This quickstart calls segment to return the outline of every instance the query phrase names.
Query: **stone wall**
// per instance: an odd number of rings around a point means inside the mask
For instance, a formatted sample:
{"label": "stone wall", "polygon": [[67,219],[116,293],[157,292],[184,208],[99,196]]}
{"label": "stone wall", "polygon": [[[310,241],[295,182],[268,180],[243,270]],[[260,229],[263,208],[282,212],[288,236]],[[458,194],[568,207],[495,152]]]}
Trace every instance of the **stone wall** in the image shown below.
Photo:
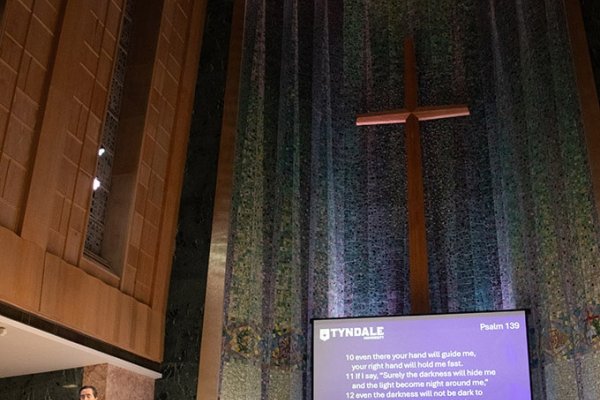
{"label": "stone wall", "polygon": [[73,369],[57,371],[0,379],[0,398],[3,400],[45,400],[49,399],[56,400],[73,400],[77,398],[77,391],[82,384],[83,374],[83,368],[77,368]]}
{"label": "stone wall", "polygon": [[212,223],[212,212],[220,134],[223,112],[223,99],[227,66],[229,35],[233,4],[233,0],[208,0],[207,15],[196,90],[196,94],[181,201],[176,249],[171,278],[166,324],[164,361],[162,365],[163,379],[156,381],[156,399],[195,399],[198,381],[198,371],[207,267]]}

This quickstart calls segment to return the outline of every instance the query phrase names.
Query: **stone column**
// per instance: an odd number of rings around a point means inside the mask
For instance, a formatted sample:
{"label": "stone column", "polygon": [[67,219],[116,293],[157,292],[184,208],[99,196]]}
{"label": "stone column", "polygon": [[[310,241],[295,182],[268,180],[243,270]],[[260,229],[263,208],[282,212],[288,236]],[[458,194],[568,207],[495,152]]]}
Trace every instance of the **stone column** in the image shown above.
{"label": "stone column", "polygon": [[98,364],[84,367],[83,380],[83,385],[90,385],[95,386],[98,390],[99,400],[118,400],[122,399],[135,400],[154,400],[154,379],[131,371],[108,364]]}

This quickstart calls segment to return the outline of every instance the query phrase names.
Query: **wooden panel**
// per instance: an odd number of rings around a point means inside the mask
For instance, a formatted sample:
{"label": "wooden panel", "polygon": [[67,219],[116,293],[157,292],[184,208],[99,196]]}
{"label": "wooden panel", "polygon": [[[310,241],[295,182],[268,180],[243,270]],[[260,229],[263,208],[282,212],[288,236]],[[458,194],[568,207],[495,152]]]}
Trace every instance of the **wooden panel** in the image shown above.
{"label": "wooden panel", "polygon": [[[100,109],[104,110],[120,15],[119,1],[69,1],[57,8],[45,0],[33,3],[40,17],[31,22],[31,12],[23,2],[8,3],[7,9],[24,15],[7,21],[7,34],[1,39],[0,72],[0,110],[0,140],[7,148],[0,150],[0,188],[7,188],[0,197],[0,224],[9,224],[9,228],[0,228],[0,299],[36,315],[154,361],[160,361],[163,351],[164,320],[187,142],[189,132],[204,15],[205,1],[167,0],[160,34],[162,52],[157,56],[145,124],[145,144],[136,179],[136,210],[129,235],[127,266],[122,279],[81,256],[98,136],[101,130]],[[53,40],[54,25],[62,25],[58,45]],[[48,100],[46,104],[39,104],[37,97]],[[32,43],[25,43],[30,30]],[[23,58],[30,44],[32,50]],[[146,248],[143,243],[157,243]]]}
{"label": "wooden panel", "polygon": [[151,311],[149,307],[145,305],[140,303],[136,303],[135,316],[135,324],[133,340],[133,348],[138,351],[142,351],[146,354],[146,349],[150,332],[149,328],[150,318]]}
{"label": "wooden panel", "polygon": [[0,300],[14,305],[24,309],[31,310],[37,309],[40,301],[40,296],[42,281],[42,268],[44,256],[43,250],[26,241],[23,240],[11,231],[0,226],[0,269],[1,273],[0,284]]}
{"label": "wooden panel", "polygon": [[83,333],[155,361],[159,361],[162,356],[162,332],[164,315],[120,292],[115,288],[92,276],[54,255],[47,253],[32,243],[24,240],[9,230],[0,226],[0,270],[2,274],[0,281],[0,300]]}
{"label": "wooden panel", "polygon": [[82,50],[82,33],[85,29],[84,19],[80,17],[86,14],[86,2],[75,1],[67,3],[61,34],[56,52],[55,61],[46,103],[45,112],[41,121],[37,154],[34,160],[28,199],[25,208],[22,232],[23,237],[36,243],[42,248],[46,248],[50,229],[53,207],[53,202],[48,200],[48,194],[56,190],[62,161],[62,157],[57,157],[65,147],[67,130],[72,118],[72,113],[81,111],[64,105],[73,105],[73,95],[77,90],[80,81],[73,78],[81,76],[77,71],[77,60],[81,58]]}
{"label": "wooden panel", "polygon": [[0,194],[2,210],[0,214],[0,223],[11,230],[18,231],[25,197],[28,189],[31,160],[34,154],[37,135],[35,128],[40,117],[41,104],[47,91],[49,75],[47,67],[52,61],[57,32],[58,10],[43,1],[37,2],[33,10],[24,2],[9,2],[4,10],[6,27],[0,46],[0,72],[2,76],[0,87],[0,97],[5,108],[11,115],[9,124],[4,119],[0,124],[0,151],[9,161],[9,170],[12,181],[5,184],[0,183]]}
{"label": "wooden panel", "polygon": [[163,359],[164,342],[165,314],[160,310],[152,310],[148,327],[149,337],[147,338],[146,351],[151,359]]}
{"label": "wooden panel", "polygon": [[120,299],[126,297],[115,288],[109,285],[101,285],[101,290],[100,297],[98,300],[98,307],[107,316],[106,321],[99,318],[95,321],[94,331],[100,337],[106,338],[106,341],[110,343],[114,343],[118,336],[118,321],[117,317],[120,304]]}
{"label": "wooden panel", "polygon": [[[164,313],[166,301],[168,282],[174,248],[174,239],[190,123],[199,57],[200,41],[204,4],[194,9],[192,3],[174,0],[165,2],[161,23],[149,100],[147,110],[142,147],[138,169],[133,222],[130,228],[125,268],[121,286],[122,290],[133,293],[137,299]],[[174,20],[182,21],[175,27]]]}
{"label": "wooden panel", "polygon": [[87,315],[93,315],[97,312],[93,298],[98,295],[98,281],[94,282],[94,278],[77,268],[66,263],[58,257],[47,253],[44,269],[44,278],[42,292],[42,299],[40,311],[43,316],[56,321],[85,333],[91,334],[91,324]]}
{"label": "wooden panel", "polygon": [[147,358],[159,361],[156,350],[152,348],[153,358],[149,353],[150,333],[150,327],[153,323],[149,307],[120,292],[115,288],[92,276],[75,266],[67,263],[58,257],[47,253],[43,277],[41,304],[39,312],[43,317],[56,321],[68,327]]}
{"label": "wooden panel", "polygon": [[118,319],[116,323],[118,326],[116,339],[114,343],[123,348],[133,348],[134,339],[133,334],[135,327],[135,321],[136,301],[131,297],[126,296],[119,300],[119,308]]}

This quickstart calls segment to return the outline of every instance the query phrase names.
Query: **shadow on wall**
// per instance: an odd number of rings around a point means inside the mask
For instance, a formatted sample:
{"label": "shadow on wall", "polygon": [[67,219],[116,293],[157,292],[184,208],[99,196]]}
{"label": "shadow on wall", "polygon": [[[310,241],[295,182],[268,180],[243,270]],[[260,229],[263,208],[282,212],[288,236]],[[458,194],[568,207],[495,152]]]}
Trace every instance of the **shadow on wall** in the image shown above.
{"label": "shadow on wall", "polygon": [[600,2],[593,0],[581,0],[582,13],[586,30],[590,55],[596,83],[596,87],[597,93],[600,93],[600,35],[597,34],[600,32]]}

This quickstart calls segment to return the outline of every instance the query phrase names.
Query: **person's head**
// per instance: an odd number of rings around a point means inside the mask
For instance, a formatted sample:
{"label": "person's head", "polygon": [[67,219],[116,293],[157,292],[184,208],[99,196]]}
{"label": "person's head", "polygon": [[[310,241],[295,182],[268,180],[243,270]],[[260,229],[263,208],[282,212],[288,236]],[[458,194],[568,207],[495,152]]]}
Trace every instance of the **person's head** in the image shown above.
{"label": "person's head", "polygon": [[97,390],[94,386],[88,385],[84,386],[82,386],[79,390],[79,398],[80,400],[84,400],[97,399]]}

